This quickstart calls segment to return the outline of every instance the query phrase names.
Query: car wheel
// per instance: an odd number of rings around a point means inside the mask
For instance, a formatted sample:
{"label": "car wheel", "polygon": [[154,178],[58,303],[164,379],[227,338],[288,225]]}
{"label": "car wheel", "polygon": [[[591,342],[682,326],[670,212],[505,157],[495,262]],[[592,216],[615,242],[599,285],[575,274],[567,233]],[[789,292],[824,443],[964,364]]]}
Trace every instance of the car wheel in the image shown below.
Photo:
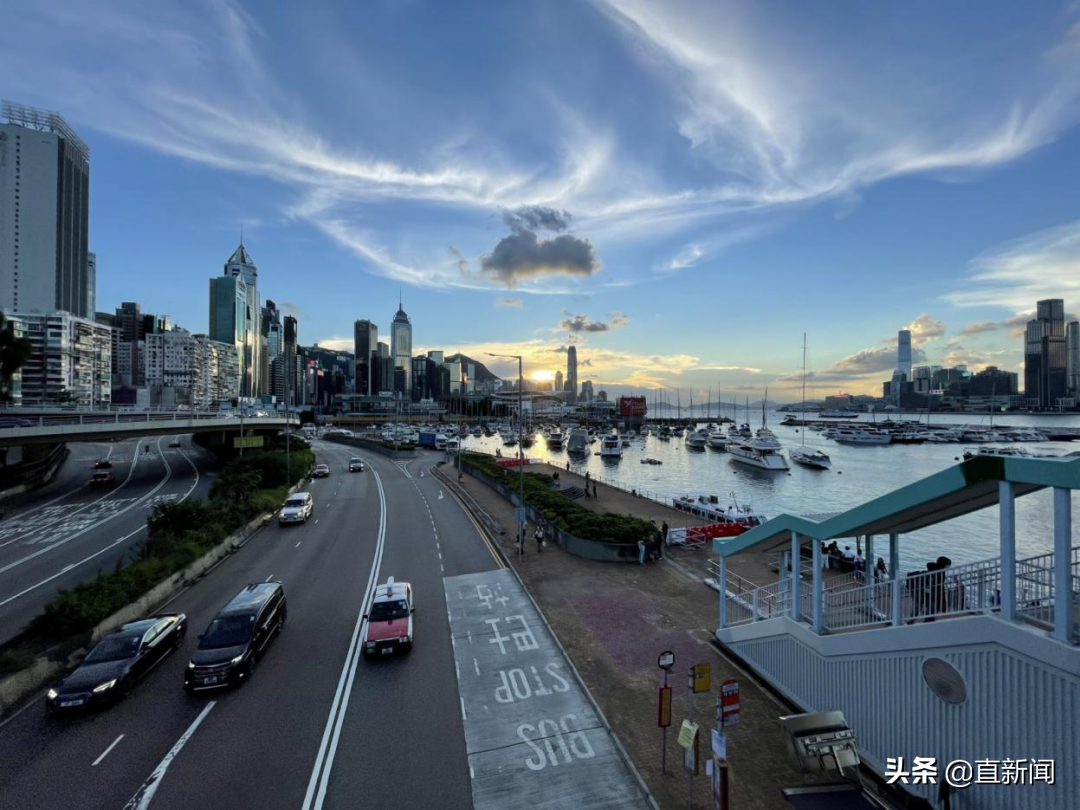
{"label": "car wheel", "polygon": [[411,651],[414,643],[410,640],[403,645],[403,650],[407,653]]}
{"label": "car wheel", "polygon": [[134,681],[130,676],[126,676],[121,680],[120,687],[118,694],[121,700],[128,698],[134,690]]}
{"label": "car wheel", "polygon": [[173,645],[173,650],[180,650],[183,644],[184,639],[185,635],[183,631],[178,631],[175,635]]}

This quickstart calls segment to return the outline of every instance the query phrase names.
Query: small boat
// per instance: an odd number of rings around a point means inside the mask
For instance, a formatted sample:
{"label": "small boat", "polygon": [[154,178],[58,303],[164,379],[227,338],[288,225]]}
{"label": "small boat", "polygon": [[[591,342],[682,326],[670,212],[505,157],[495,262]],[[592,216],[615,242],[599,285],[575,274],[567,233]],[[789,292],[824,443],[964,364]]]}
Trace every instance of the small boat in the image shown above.
{"label": "small boat", "polygon": [[711,448],[719,450],[724,450],[726,447],[729,440],[727,434],[720,430],[716,429],[709,433],[707,440],[707,445]]}
{"label": "small boat", "polygon": [[801,465],[815,469],[831,469],[831,459],[827,454],[818,449],[804,445],[790,449],[787,454],[791,460]]}
{"label": "small boat", "polygon": [[664,463],[662,461],[652,458],[645,458],[640,460],[640,464],[661,465]]}
{"label": "small boat", "polygon": [[705,448],[709,436],[703,431],[688,431],[686,435],[684,442],[689,449],[702,450]]}
{"label": "small boat", "polygon": [[518,436],[511,430],[504,430],[499,433],[503,439],[503,444],[506,446],[515,446],[518,442]]}
{"label": "small boat", "polygon": [[672,433],[671,428],[667,426],[663,426],[660,430],[658,436],[660,440],[669,441],[672,437]]}
{"label": "small boat", "polygon": [[520,437],[519,441],[522,447],[532,447],[535,442],[535,433],[527,431]]}
{"label": "small boat", "polygon": [[565,438],[561,430],[557,429],[551,429],[546,436],[546,440],[547,444],[550,449],[562,449],[564,444]]}
{"label": "small boat", "polygon": [[831,438],[840,443],[863,445],[884,445],[892,442],[892,434],[874,429],[868,429],[845,427],[837,430]]}
{"label": "small boat", "polygon": [[575,428],[570,431],[566,449],[569,454],[582,455],[587,452],[587,436],[586,431],[580,428]]}
{"label": "small boat", "polygon": [[733,498],[730,504],[726,507],[721,506],[719,498],[714,495],[703,495],[696,498],[689,496],[684,496],[673,500],[674,507],[679,510],[695,516],[717,523],[735,523],[750,528],[764,523],[767,519],[765,515],[757,512],[748,504],[739,504]]}

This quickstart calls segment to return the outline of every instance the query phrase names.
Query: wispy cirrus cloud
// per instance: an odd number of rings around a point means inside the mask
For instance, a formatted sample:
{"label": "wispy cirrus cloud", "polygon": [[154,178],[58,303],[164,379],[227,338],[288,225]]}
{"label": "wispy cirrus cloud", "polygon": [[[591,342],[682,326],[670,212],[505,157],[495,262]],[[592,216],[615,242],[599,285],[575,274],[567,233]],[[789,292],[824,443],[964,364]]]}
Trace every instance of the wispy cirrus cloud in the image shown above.
{"label": "wispy cirrus cloud", "polygon": [[522,299],[514,298],[500,298],[495,301],[495,307],[508,307],[520,309],[523,308],[523,303]]}

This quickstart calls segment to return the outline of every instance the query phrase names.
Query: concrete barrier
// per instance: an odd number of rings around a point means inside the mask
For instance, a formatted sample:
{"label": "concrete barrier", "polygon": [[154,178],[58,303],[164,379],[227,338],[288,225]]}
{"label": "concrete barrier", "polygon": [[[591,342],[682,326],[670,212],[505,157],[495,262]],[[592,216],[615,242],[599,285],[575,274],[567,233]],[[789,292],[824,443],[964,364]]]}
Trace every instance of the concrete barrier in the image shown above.
{"label": "concrete barrier", "polygon": [[[276,511],[263,513],[230,535],[223,541],[180,572],[173,574],[138,599],[106,618],[91,630],[91,644],[96,643],[103,636],[126,623],[147,615],[181,588],[196,581],[222,559],[242,546],[275,515]],[[64,671],[76,665],[88,650],[81,650],[64,661],[58,661],[45,656],[38,657],[28,666],[19,672],[0,680],[0,717],[21,700],[54,680]],[[289,489],[289,495],[300,490],[304,481]]]}
{"label": "concrete barrier", "polygon": [[337,434],[323,436],[323,440],[368,450],[393,458],[416,458],[417,454],[415,449],[406,449],[396,450],[385,447],[379,443],[361,438],[344,436]]}
{"label": "concrete barrier", "polygon": [[70,454],[70,451],[66,444],[61,444],[53,452],[50,457],[26,466],[25,472],[26,480],[19,484],[7,488],[0,492],[0,503],[17,496],[50,483]]}

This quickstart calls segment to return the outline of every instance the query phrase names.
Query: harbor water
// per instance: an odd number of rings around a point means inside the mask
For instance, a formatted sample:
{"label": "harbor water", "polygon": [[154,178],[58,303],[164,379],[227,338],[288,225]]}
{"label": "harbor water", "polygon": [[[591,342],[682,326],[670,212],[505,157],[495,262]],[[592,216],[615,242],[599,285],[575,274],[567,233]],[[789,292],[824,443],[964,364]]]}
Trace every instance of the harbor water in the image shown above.
{"label": "harbor water", "polygon": [[[715,495],[723,507],[735,499],[772,518],[784,512],[805,515],[842,512],[957,464],[972,446],[964,443],[868,446],[840,444],[808,429],[805,443],[827,452],[832,458],[832,470],[813,470],[791,463],[789,472],[769,472],[735,462],[728,453],[710,448],[699,450],[686,448],[683,436],[661,441],[656,435],[633,438],[620,459],[600,458],[600,432],[586,455],[573,456],[564,449],[550,449],[539,433],[533,446],[525,450],[527,458],[545,461],[581,474],[587,471],[598,480],[663,501],[684,496]],[[901,537],[901,564],[905,571],[923,568],[926,561],[945,554],[958,564],[998,557],[998,509],[993,507]],[[1046,489],[1017,499],[1017,554],[1019,559],[1053,551],[1052,493]],[[1080,415],[1045,416],[1003,415],[994,421],[1012,427],[1080,427]],[[1001,442],[993,446],[1019,446],[1032,453],[1060,455],[1080,450],[1080,442]],[[771,413],[767,422],[783,445],[785,451],[802,443],[802,428],[779,425],[784,414]],[[513,457],[518,447],[504,447],[498,434],[490,437],[466,437],[462,447]],[[934,415],[933,423],[988,426],[986,415]],[[876,538],[876,555],[887,557],[887,538]],[[1080,525],[1080,499],[1073,499],[1073,525]],[[660,466],[640,463],[646,457],[661,461]],[[751,424],[756,428],[760,422],[760,413]],[[687,525],[700,522],[688,517]]]}

